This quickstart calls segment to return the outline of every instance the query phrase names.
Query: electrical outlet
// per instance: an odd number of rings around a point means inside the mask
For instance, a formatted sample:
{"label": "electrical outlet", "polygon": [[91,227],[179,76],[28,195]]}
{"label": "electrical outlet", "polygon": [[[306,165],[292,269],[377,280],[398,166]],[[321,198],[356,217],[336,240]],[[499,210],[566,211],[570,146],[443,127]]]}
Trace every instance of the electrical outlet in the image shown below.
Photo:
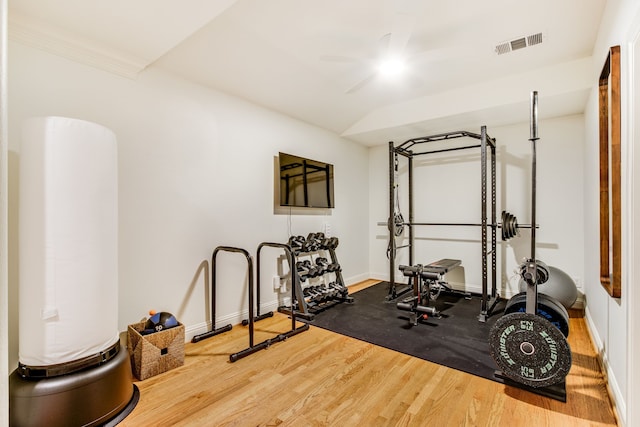
{"label": "electrical outlet", "polygon": [[331,237],[331,224],[327,222],[325,222],[324,225],[324,231],[325,237]]}
{"label": "electrical outlet", "polygon": [[274,275],[272,281],[273,279],[273,289],[275,290],[279,290],[281,286],[280,276]]}
{"label": "electrical outlet", "polygon": [[576,276],[574,276],[573,279],[575,284],[577,288],[582,288],[582,282],[580,277]]}

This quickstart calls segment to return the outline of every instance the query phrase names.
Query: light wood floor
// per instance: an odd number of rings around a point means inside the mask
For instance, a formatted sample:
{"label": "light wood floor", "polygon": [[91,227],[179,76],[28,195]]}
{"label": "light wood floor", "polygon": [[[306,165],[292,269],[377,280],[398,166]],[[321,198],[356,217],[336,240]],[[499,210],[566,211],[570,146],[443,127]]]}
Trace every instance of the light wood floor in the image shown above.
{"label": "light wood floor", "polygon": [[[119,425],[126,426],[347,426],[537,426],[617,426],[601,371],[583,319],[573,317],[570,321],[573,364],[567,379],[567,403],[560,402],[340,335],[315,327],[234,363],[229,363],[229,355],[248,347],[248,328],[237,325],[230,331],[195,344],[187,343],[184,366],[136,383],[140,390],[140,400],[134,411]],[[288,330],[292,322],[285,316],[278,313],[272,318],[256,323],[255,344]],[[369,280],[352,290],[376,283]]]}

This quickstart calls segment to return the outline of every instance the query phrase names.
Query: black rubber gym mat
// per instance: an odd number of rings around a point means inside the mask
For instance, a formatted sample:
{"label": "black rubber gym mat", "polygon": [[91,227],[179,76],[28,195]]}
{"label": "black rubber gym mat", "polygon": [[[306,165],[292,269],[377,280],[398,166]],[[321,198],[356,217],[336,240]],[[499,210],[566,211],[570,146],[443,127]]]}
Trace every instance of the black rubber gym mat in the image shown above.
{"label": "black rubber gym mat", "polygon": [[503,302],[498,303],[492,316],[484,323],[478,320],[481,306],[480,296],[473,296],[469,299],[453,294],[441,294],[433,304],[441,313],[442,318],[430,318],[425,321],[420,321],[417,326],[409,325],[408,313],[397,309],[396,301],[387,302],[388,283],[382,282],[353,294],[355,302],[339,304],[317,314],[309,324],[452,368],[499,382],[503,381],[493,376],[497,367],[490,355],[488,339],[490,329],[504,309]]}

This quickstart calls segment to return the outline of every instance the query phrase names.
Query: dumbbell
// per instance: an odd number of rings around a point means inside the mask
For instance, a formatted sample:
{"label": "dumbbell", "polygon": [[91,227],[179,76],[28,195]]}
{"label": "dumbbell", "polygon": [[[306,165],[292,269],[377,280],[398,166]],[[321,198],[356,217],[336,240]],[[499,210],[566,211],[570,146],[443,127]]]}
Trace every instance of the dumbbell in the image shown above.
{"label": "dumbbell", "polygon": [[311,293],[310,288],[306,287],[308,288],[303,288],[302,293],[303,291],[303,296],[306,302],[309,302],[311,298],[312,294]]}
{"label": "dumbbell", "polygon": [[337,263],[329,263],[327,259],[322,257],[320,257],[316,259],[316,263],[321,266],[327,272],[331,272],[340,271],[340,265]]}
{"label": "dumbbell", "polygon": [[309,295],[314,299],[321,295],[322,294],[318,291],[317,286],[309,286],[311,287],[307,287],[306,289]]}
{"label": "dumbbell", "polygon": [[327,300],[328,298],[328,293],[326,289],[324,287],[320,286],[315,286],[312,288],[312,292],[315,293],[314,300],[318,302],[322,302]]}
{"label": "dumbbell", "polygon": [[304,262],[304,266],[308,271],[308,276],[311,277],[315,277],[319,276],[323,274],[322,270],[319,266],[312,264],[310,260],[305,260]]}
{"label": "dumbbell", "polygon": [[320,242],[323,240],[324,240],[325,236],[323,232],[318,232],[314,233],[310,233],[307,237],[313,240],[316,240]]}
{"label": "dumbbell", "polygon": [[336,290],[333,288],[329,287],[326,285],[325,285],[322,287],[324,299],[326,300],[333,299],[336,295]]}
{"label": "dumbbell", "polygon": [[326,258],[322,257],[318,257],[317,259],[316,257],[316,264],[320,266],[323,270],[327,272],[331,272],[340,271],[340,265],[337,263],[328,263],[330,262]]}
{"label": "dumbbell", "polygon": [[323,273],[326,271],[334,271],[329,269],[331,265],[325,257],[317,257],[315,260],[316,265],[321,269]]}
{"label": "dumbbell", "polygon": [[327,258],[325,257],[317,257],[315,260],[316,264],[324,269],[325,269],[330,265]]}
{"label": "dumbbell", "polygon": [[336,293],[334,288],[328,286],[328,284],[326,284],[321,286],[322,292],[325,299],[330,299],[334,297]]}
{"label": "dumbbell", "polygon": [[308,287],[303,289],[303,297],[306,304],[306,305],[311,307],[316,305],[315,301],[315,297],[318,295],[314,292],[313,292],[311,288]]}
{"label": "dumbbell", "polygon": [[315,300],[319,302],[321,302],[325,300],[326,298],[326,294],[325,290],[321,287],[319,286],[315,286],[313,289],[316,295]]}
{"label": "dumbbell", "polygon": [[305,240],[306,239],[302,236],[290,236],[288,243],[292,250],[296,255],[300,253],[302,251]]}
{"label": "dumbbell", "polygon": [[310,277],[310,272],[309,268],[311,265],[309,261],[297,261],[296,264],[296,270],[302,282],[306,281],[307,277]]}
{"label": "dumbbell", "polygon": [[334,295],[340,295],[344,293],[345,289],[339,285],[335,282],[330,282],[327,286],[332,289],[334,290]]}
{"label": "dumbbell", "polygon": [[333,249],[337,248],[339,241],[337,237],[332,237],[323,239],[321,246],[324,249]]}
{"label": "dumbbell", "polygon": [[310,250],[311,251],[316,251],[321,249],[322,242],[324,239],[324,233],[320,232],[316,232],[318,233],[309,233],[306,240],[307,244],[307,246]]}
{"label": "dumbbell", "polygon": [[307,306],[310,307],[317,305],[311,293],[308,292],[306,288],[304,291],[303,289],[304,300]]}
{"label": "dumbbell", "polygon": [[308,238],[304,240],[303,247],[303,252],[313,252],[318,250],[316,244],[317,243],[313,240],[309,240]]}

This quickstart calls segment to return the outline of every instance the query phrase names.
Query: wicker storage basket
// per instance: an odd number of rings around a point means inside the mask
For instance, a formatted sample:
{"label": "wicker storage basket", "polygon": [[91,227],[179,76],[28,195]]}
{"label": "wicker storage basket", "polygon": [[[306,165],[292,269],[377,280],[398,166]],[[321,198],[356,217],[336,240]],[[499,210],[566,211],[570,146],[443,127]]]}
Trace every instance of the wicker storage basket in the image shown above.
{"label": "wicker storage basket", "polygon": [[132,370],[134,374],[139,380],[143,380],[153,376],[183,365],[184,361],[185,327],[180,323],[174,327],[159,332],[143,335],[140,332],[144,330],[145,322],[128,326],[128,349],[131,359]]}

